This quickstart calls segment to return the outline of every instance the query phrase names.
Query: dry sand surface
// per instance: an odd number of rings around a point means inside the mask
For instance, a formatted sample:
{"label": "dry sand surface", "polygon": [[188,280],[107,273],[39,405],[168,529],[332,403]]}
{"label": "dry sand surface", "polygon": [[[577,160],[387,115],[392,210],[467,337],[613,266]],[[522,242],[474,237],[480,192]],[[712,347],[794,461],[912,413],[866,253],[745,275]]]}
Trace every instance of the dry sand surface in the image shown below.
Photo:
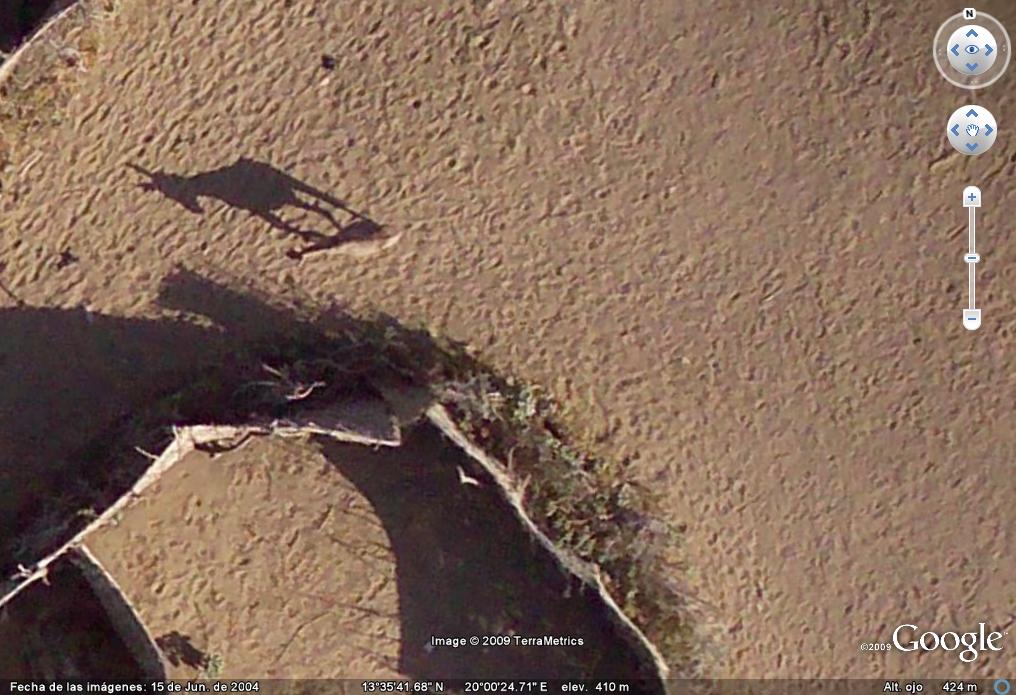
{"label": "dry sand surface", "polygon": [[[975,97],[999,118],[1000,136],[992,152],[973,159],[957,155],[941,135],[948,114],[973,98],[942,80],[931,61],[930,41],[954,3],[694,2],[322,2],[311,0],[167,3],[122,0],[65,115],[16,148],[1,194],[0,280],[29,310],[8,299],[0,329],[0,455],[23,471],[58,460],[170,380],[165,373],[217,358],[202,327],[153,321],[158,284],[175,266],[295,301],[377,309],[468,343],[497,369],[549,387],[588,447],[613,458],[631,457],[644,480],[666,494],[672,521],[685,527],[691,589],[709,608],[707,674],[723,676],[876,676],[884,673],[978,675],[1016,669],[1014,646],[965,666],[948,654],[862,654],[862,641],[887,641],[894,626],[907,621],[938,631],[1014,624],[1014,430],[1006,418],[1016,397],[1016,254],[1005,226],[1016,214],[1016,148],[1008,134],[1014,73]],[[319,211],[285,208],[250,193],[262,175],[289,191],[300,181],[402,236],[381,250],[369,224],[354,228],[363,241],[292,258],[316,239],[297,239],[284,224],[333,226]],[[976,334],[963,331],[965,219],[957,201],[968,183],[982,187],[979,286],[985,325]],[[101,338],[118,357],[89,378],[93,352],[61,348],[64,327],[75,330],[73,345],[100,351],[87,312],[109,315]],[[987,1],[979,4],[1016,32],[1012,4]],[[161,337],[177,346],[163,354],[131,350]],[[37,405],[54,388],[66,404],[55,413]],[[339,226],[357,220],[328,202]],[[268,163],[292,181],[248,164]],[[198,528],[212,511],[191,512]],[[392,638],[381,619],[371,629]]]}
{"label": "dry sand surface", "polygon": [[243,450],[215,457],[195,452],[179,463],[113,525],[87,540],[90,549],[118,580],[171,664],[171,677],[193,677],[212,666],[210,659],[219,657],[222,677],[350,677],[373,672],[382,677],[397,677],[399,630],[394,561],[387,537],[363,496],[337,475],[328,462],[298,446],[257,441]]}
{"label": "dry sand surface", "polygon": [[[418,426],[397,450],[345,444],[257,439],[242,448],[214,457],[199,452],[186,456],[111,525],[88,538],[88,546],[120,584],[164,652],[175,677],[193,677],[215,665],[224,678],[357,678],[369,673],[380,678],[511,678],[521,673],[546,677],[629,677],[638,672],[632,652],[622,644],[592,595],[562,573],[551,557],[523,531],[486,476],[431,426]],[[433,643],[432,637],[461,637],[473,634],[566,635],[583,639],[583,645],[548,648],[517,646],[448,647]],[[460,484],[457,471],[464,466],[483,486]]]}

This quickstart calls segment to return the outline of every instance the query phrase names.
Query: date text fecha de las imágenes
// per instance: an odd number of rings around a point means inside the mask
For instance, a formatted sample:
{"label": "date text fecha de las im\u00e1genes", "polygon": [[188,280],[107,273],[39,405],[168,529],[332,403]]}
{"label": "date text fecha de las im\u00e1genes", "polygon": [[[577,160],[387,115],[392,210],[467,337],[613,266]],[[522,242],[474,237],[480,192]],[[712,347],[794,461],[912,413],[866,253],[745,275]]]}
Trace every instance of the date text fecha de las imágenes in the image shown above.
{"label": "date text fecha de las im\u00e1genes", "polygon": [[70,682],[53,681],[39,682],[35,681],[25,682],[13,681],[10,685],[11,692],[38,692],[61,693],[83,693],[90,692],[95,693],[146,692],[146,685],[142,682]]}
{"label": "date text fecha de las im\u00e1genes", "polygon": [[518,635],[484,635],[486,636],[460,637],[446,637],[432,636],[430,642],[433,647],[449,647],[456,648],[466,646],[549,646],[553,647],[564,646],[584,646],[584,638],[580,637],[546,635],[542,636],[529,637]]}

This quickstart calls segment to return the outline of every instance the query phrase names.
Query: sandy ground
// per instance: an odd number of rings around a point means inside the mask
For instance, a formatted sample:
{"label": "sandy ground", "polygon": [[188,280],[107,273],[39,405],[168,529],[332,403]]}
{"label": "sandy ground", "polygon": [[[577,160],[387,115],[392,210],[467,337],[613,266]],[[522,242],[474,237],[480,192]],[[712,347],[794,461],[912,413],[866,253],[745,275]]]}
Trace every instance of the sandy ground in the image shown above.
{"label": "sandy ground", "polygon": [[355,677],[366,672],[398,677],[399,621],[394,561],[385,532],[360,493],[334,473],[329,463],[298,446],[257,441],[242,451],[212,457],[193,453],[168,473],[112,526],[89,538],[88,545],[130,598],[170,663],[172,677],[187,678],[209,671],[211,657],[219,657],[222,677]]}
{"label": "sandy ground", "polygon": [[[3,194],[0,240],[4,284],[29,306],[67,309],[88,345],[86,309],[125,320],[154,315],[158,282],[175,266],[293,300],[376,308],[469,343],[497,368],[546,385],[567,407],[566,419],[602,454],[634,458],[645,480],[667,494],[673,522],[685,525],[692,589],[712,608],[714,652],[705,672],[721,676],[976,675],[1016,668],[1013,647],[965,666],[946,653],[870,655],[859,650],[862,641],[887,641],[895,624],[911,621],[936,631],[1013,623],[1014,433],[1004,416],[1016,396],[1013,359],[1015,250],[1004,242],[1016,202],[1011,186],[1016,150],[1006,134],[1013,73],[975,98],[999,118],[1000,137],[990,154],[967,159],[951,151],[941,131],[949,113],[972,97],[941,80],[929,56],[934,31],[958,7],[945,3],[713,3],[343,2],[162,3],[126,0],[65,118],[28,145]],[[402,234],[397,245],[370,257],[331,248],[296,261],[286,254],[307,244],[264,218],[332,227],[319,212],[269,208],[242,194],[252,170],[234,166],[243,158],[267,163]],[[49,461],[82,443],[67,433],[52,438],[53,414],[37,407],[39,388],[2,363],[1,451],[25,469],[42,462],[31,442],[44,441]],[[85,420],[91,432],[159,382],[160,361],[143,352],[106,367],[105,391],[68,391],[63,417]],[[985,191],[979,226],[981,331],[963,331],[965,222],[958,195],[971,182]],[[36,328],[36,356],[9,357],[25,335],[0,324],[0,348],[12,362],[53,363],[69,374],[92,361],[60,348],[61,335],[47,319]],[[167,358],[179,369],[215,356],[188,346],[186,334]],[[979,4],[1016,31],[1012,7],[997,1]],[[192,179],[162,178],[162,192],[138,187],[154,180],[127,165]]]}
{"label": "sandy ground", "polygon": [[[228,678],[356,678],[373,673],[379,678],[511,678],[523,673],[536,677],[631,677],[638,674],[632,652],[617,640],[598,603],[558,569],[550,557],[527,536],[497,495],[493,482],[429,426],[414,430],[399,449],[321,442],[258,439],[222,455],[189,454],[108,527],[88,538],[88,547],[120,584],[171,663],[171,676],[185,678],[208,672],[214,662]],[[479,635],[543,636],[549,634],[578,638],[582,645],[543,648],[517,645],[445,646],[431,639]],[[477,477],[483,487],[459,483],[458,467]]]}

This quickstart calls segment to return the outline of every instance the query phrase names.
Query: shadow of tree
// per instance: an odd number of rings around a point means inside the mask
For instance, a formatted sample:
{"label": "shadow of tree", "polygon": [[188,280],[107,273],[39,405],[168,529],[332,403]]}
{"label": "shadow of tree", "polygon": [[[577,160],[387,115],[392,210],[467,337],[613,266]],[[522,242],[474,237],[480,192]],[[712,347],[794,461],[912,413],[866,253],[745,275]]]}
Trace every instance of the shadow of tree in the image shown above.
{"label": "shadow of tree", "polygon": [[[9,387],[0,392],[0,499],[0,569],[5,577],[59,543],[85,522],[75,516],[83,506],[102,508],[125,491],[149,464],[131,449],[138,444],[154,449],[161,445],[137,439],[136,419],[140,412],[160,427],[151,435],[166,444],[169,425],[246,420],[257,407],[241,387],[260,377],[260,363],[320,359],[328,363],[327,381],[342,389],[362,389],[378,375],[408,378],[398,365],[412,364],[412,374],[423,377],[448,369],[449,353],[424,331],[405,328],[387,317],[359,320],[336,311],[310,318],[274,307],[252,295],[233,291],[183,270],[165,280],[159,303],[168,308],[199,313],[215,325],[208,327],[177,319],[139,320],[24,306],[0,310],[0,376]],[[530,539],[486,476],[428,425],[412,429],[405,446],[385,451],[327,442],[321,446],[338,471],[370,500],[393,545],[400,602],[400,670],[414,678],[484,677],[649,677],[646,665],[609,619],[599,598],[560,570],[548,552]],[[580,636],[584,644],[564,647],[506,646],[451,648],[437,646],[430,637],[468,637],[472,635]],[[50,528],[64,523],[44,544],[16,547],[9,541],[40,525]],[[182,637],[169,634],[159,644],[180,659],[201,659]],[[481,487],[461,485],[459,468],[480,481]],[[655,680],[644,691],[657,691]]]}
{"label": "shadow of tree", "polygon": [[[133,320],[90,314],[84,311],[25,307],[0,310],[0,379],[5,385],[0,391],[0,456],[0,570],[8,577],[13,563],[29,560],[25,556],[11,557],[9,544],[19,532],[66,503],[82,488],[86,487],[96,466],[81,457],[83,450],[103,431],[186,380],[192,371],[219,362],[229,341],[223,333],[176,321]],[[63,509],[63,514],[73,514],[80,508]]]}
{"label": "shadow of tree", "polygon": [[[367,497],[384,525],[395,556],[402,633],[399,670],[420,679],[463,678],[642,678],[648,687],[654,674],[619,633],[597,595],[560,567],[554,558],[527,533],[488,475],[429,424],[416,425],[397,449],[375,449],[323,440],[319,443],[328,460]],[[433,637],[467,639],[471,636],[496,636],[510,643],[451,647],[435,643]],[[578,644],[543,646],[519,644],[515,638],[545,638],[549,636],[582,641]],[[480,482],[478,486],[462,484],[459,470]]]}

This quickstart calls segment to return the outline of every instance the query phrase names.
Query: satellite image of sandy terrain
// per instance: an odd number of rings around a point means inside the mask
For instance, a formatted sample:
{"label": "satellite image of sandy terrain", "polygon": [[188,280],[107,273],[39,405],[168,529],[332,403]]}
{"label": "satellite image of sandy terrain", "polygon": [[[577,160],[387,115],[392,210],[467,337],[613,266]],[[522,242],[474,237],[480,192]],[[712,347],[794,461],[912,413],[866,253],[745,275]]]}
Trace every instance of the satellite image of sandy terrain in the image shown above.
{"label": "satellite image of sandy terrain", "polygon": [[237,679],[300,692],[370,691],[363,682],[545,680],[556,693],[569,678],[592,692],[688,692],[716,679],[881,679],[989,679],[981,693],[1016,675],[1016,247],[1008,241],[1016,214],[1015,69],[1008,68],[1016,4],[995,0],[967,6],[943,2],[564,0],[4,0],[0,24],[0,678],[23,680]]}

